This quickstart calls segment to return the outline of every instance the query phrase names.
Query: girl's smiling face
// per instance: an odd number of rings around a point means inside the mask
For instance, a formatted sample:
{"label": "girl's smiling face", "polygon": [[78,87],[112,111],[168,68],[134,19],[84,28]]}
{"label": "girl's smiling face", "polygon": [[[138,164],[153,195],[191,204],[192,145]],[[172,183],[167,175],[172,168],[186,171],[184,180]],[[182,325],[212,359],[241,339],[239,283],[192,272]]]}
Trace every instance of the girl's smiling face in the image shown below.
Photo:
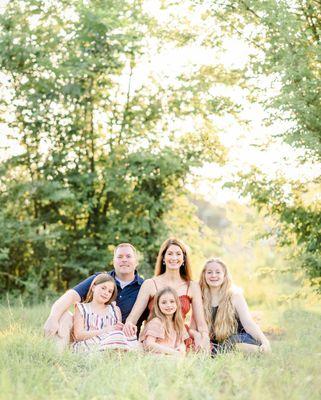
{"label": "girl's smiling face", "polygon": [[177,310],[177,306],[175,298],[172,293],[168,292],[160,296],[158,303],[159,308],[162,313],[163,314],[167,316],[173,315],[176,311]]}
{"label": "girl's smiling face", "polygon": [[114,283],[110,281],[106,281],[108,282],[101,283],[93,286],[92,291],[93,289],[93,300],[101,304],[105,304],[109,301],[113,294],[115,287],[114,288]]}
{"label": "girl's smiling face", "polygon": [[223,284],[225,276],[224,270],[222,266],[222,265],[213,261],[208,264],[206,268],[205,275],[205,279],[207,284],[211,287],[219,287]]}

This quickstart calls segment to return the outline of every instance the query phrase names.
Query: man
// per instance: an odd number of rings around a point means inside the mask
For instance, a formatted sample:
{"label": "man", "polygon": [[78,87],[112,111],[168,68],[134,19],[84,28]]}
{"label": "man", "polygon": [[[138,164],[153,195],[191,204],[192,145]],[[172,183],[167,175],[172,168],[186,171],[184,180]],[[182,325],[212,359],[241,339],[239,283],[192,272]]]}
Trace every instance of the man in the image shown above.
{"label": "man", "polygon": [[[121,243],[114,249],[114,270],[108,273],[115,278],[118,291],[116,302],[120,309],[122,314],[122,322],[124,323],[132,308],[135,302],[143,280],[136,272],[136,268],[138,264],[137,256],[137,252],[134,246],[128,243]],[[69,290],[58,299],[53,305],[49,316],[44,326],[45,335],[48,337],[55,337],[59,348],[62,349],[69,343],[73,323],[72,314],[67,310],[74,304],[85,300],[87,293],[92,282],[99,273],[96,273]],[[140,319],[137,325],[139,329],[143,321],[147,316],[147,309]]]}

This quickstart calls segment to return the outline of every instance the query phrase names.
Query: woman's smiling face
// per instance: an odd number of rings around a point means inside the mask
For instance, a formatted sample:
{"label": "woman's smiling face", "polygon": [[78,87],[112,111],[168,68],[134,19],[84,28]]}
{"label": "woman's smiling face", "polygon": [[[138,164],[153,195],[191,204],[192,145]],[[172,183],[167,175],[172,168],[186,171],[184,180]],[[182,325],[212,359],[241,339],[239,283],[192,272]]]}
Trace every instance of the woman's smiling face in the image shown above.
{"label": "woman's smiling face", "polygon": [[164,255],[164,259],[166,266],[166,268],[171,269],[179,269],[183,263],[184,261],[184,255],[182,249],[177,245],[170,245],[167,249]]}

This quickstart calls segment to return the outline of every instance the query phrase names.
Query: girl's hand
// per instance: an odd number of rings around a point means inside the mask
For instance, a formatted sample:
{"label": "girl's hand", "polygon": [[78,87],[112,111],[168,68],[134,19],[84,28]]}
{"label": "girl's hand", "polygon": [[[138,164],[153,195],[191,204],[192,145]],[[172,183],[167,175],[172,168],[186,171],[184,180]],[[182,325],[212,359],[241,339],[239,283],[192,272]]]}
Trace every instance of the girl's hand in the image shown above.
{"label": "girl's hand", "polygon": [[270,353],[271,351],[271,346],[268,340],[264,340],[261,345],[260,347],[260,351],[264,353]]}
{"label": "girl's hand", "polygon": [[175,350],[182,354],[185,354],[186,352],[186,348],[184,343],[181,344],[181,345],[175,348]]}
{"label": "girl's hand", "polygon": [[102,329],[102,332],[105,333],[109,333],[113,331],[122,331],[123,329],[123,324],[121,322],[117,322],[115,325],[109,326],[106,327]]}
{"label": "girl's hand", "polygon": [[103,333],[109,333],[113,331],[114,330],[114,326],[107,326],[101,329],[102,334]]}
{"label": "girl's hand", "polygon": [[124,326],[124,324],[120,322],[117,322],[113,327],[114,329],[112,330],[115,330],[122,331]]}
{"label": "girl's hand", "polygon": [[185,351],[181,351],[183,350],[179,347],[178,347],[174,349],[174,351],[173,355],[177,357],[181,357],[185,356]]}

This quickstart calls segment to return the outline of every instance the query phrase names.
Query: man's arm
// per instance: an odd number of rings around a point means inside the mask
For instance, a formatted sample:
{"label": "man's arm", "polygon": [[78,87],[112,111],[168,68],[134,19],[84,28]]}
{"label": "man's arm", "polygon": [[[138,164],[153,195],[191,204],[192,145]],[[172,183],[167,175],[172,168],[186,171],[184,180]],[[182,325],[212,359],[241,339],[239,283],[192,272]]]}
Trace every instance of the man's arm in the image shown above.
{"label": "man's arm", "polygon": [[55,302],[52,307],[49,316],[44,325],[44,330],[45,336],[52,336],[56,334],[58,330],[59,326],[59,320],[64,312],[68,310],[70,306],[76,303],[81,301],[81,298],[77,291],[70,289],[59,298]]}
{"label": "man's arm", "polygon": [[59,321],[62,315],[68,310],[70,306],[80,301],[85,298],[92,283],[95,278],[99,273],[95,273],[78,284],[72,289],[69,290],[58,299],[53,305],[49,316],[44,326],[44,330],[45,336],[52,336],[56,334],[58,330],[59,326]]}

